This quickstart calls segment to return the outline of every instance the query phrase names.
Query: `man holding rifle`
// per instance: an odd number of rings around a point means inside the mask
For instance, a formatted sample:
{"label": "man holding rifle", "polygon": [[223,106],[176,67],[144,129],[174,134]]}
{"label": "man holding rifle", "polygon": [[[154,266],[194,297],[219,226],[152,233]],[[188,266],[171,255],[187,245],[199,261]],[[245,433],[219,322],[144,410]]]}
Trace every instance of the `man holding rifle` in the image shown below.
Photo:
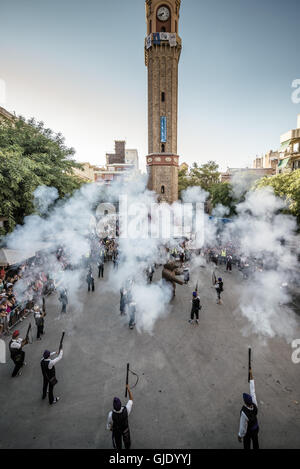
{"label": "man holding rifle", "polygon": [[[54,398],[54,394],[53,393],[54,387],[57,383],[55,368],[55,365],[62,359],[63,355],[63,350],[62,346],[64,335],[63,333],[60,344],[58,353],[56,352],[51,353],[47,350],[44,351],[43,357],[41,361],[41,366],[43,377],[43,390],[42,399],[46,398],[48,386],[49,386],[49,404],[52,405],[58,402],[60,398],[58,397]],[[56,358],[49,358],[57,354]]]}
{"label": "man holding rifle", "polygon": [[11,358],[13,361],[15,365],[12,375],[12,377],[16,377],[18,375],[20,376],[22,372],[19,370],[26,364],[24,360],[25,360],[25,353],[22,349],[24,345],[28,344],[29,339],[28,334],[29,336],[30,325],[27,332],[26,337],[23,341],[23,339],[19,337],[19,331],[17,330],[13,332],[12,339],[9,344],[9,348],[11,356]]}
{"label": "man holding rifle", "polygon": [[107,422],[107,430],[112,431],[112,435],[113,447],[118,450],[122,450],[122,438],[124,445],[125,449],[130,449],[131,443],[129,426],[128,421],[128,417],[131,412],[133,404],[133,396],[131,392],[128,384],[126,384],[126,388],[129,394],[129,399],[126,406],[122,406],[121,402],[119,398],[115,397],[113,401],[113,410],[109,412]]}
{"label": "man holding rifle", "polygon": [[251,449],[251,442],[252,440],[253,449],[259,449],[259,445],[258,438],[259,427],[257,417],[258,412],[254,381],[251,366],[251,351],[249,348],[249,375],[248,379],[250,384],[250,395],[245,393],[243,395],[244,405],[241,410],[240,415],[240,425],[239,429],[238,440],[241,443],[243,440],[244,449]]}

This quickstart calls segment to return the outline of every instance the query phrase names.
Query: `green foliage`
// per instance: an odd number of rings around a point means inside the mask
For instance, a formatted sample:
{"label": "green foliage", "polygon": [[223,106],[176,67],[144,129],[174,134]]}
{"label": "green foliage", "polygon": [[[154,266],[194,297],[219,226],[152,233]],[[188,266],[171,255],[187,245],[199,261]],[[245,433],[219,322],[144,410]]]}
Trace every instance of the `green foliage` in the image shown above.
{"label": "green foliage", "polygon": [[227,182],[219,183],[212,186],[210,190],[212,207],[216,207],[219,204],[229,208],[229,216],[236,215],[236,207],[237,201],[234,196],[232,191],[232,187],[230,183]]}
{"label": "green foliage", "polygon": [[188,171],[187,169],[183,169],[179,171],[178,180],[178,189],[179,197],[180,199],[181,192],[187,189],[190,185],[190,181],[188,175]]}
{"label": "green foliage", "polygon": [[229,208],[229,212],[230,216],[234,215],[237,202],[232,191],[232,186],[228,183],[224,183],[220,182],[220,176],[219,167],[217,163],[213,161],[208,161],[208,162],[199,166],[195,161],[189,171],[184,169],[179,172],[179,199],[181,195],[181,192],[189,187],[197,186],[207,191],[209,195],[209,205],[213,208],[220,204]]}
{"label": "green foliage", "polygon": [[297,217],[298,224],[300,224],[300,169],[294,171],[286,173],[280,174],[270,177],[265,177],[256,182],[253,188],[257,190],[266,186],[270,186],[273,188],[275,195],[286,199],[288,203],[289,207],[289,212]]}
{"label": "green foliage", "polygon": [[191,180],[194,186],[197,185],[203,189],[209,192],[212,186],[220,181],[219,180],[220,174],[218,170],[219,168],[218,164],[213,161],[208,161],[208,162],[199,166],[197,163],[194,163],[192,169],[191,167],[190,174]]}
{"label": "green foliage", "polygon": [[184,169],[179,172],[179,199],[181,196],[181,192],[189,187],[198,186],[205,190],[209,192],[211,188],[214,184],[218,183],[220,174],[218,171],[218,164],[213,161],[208,161],[208,162],[199,166],[195,161],[189,171]]}
{"label": "green foliage", "polygon": [[8,218],[7,228],[10,232],[17,223],[21,224],[25,216],[34,212],[33,199],[33,192],[40,185],[52,186],[57,188],[60,198],[70,194],[82,184],[72,173],[73,168],[82,166],[73,160],[74,150],[64,145],[64,139],[61,134],[55,134],[49,129],[45,128],[43,122],[37,122],[33,119],[26,122],[22,117],[12,123],[0,124],[0,216]]}

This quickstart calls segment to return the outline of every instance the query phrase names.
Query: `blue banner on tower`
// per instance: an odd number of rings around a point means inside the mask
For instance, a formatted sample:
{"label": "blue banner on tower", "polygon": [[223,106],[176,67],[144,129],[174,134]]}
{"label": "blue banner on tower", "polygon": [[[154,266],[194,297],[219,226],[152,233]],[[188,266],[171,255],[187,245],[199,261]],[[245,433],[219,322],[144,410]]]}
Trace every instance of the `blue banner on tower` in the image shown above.
{"label": "blue banner on tower", "polygon": [[153,33],[153,44],[156,45],[160,45],[160,33]]}
{"label": "blue banner on tower", "polygon": [[161,141],[162,143],[166,143],[167,139],[167,119],[166,117],[162,117],[160,118],[161,132]]}

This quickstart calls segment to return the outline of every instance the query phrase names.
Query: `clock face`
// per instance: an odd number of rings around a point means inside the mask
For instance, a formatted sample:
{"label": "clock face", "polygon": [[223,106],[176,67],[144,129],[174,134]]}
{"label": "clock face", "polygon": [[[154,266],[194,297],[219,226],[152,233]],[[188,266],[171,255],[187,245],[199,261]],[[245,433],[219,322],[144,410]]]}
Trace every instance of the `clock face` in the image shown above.
{"label": "clock face", "polygon": [[170,16],[170,12],[168,8],[165,6],[163,6],[159,8],[157,12],[157,18],[161,21],[166,21],[168,20]]}

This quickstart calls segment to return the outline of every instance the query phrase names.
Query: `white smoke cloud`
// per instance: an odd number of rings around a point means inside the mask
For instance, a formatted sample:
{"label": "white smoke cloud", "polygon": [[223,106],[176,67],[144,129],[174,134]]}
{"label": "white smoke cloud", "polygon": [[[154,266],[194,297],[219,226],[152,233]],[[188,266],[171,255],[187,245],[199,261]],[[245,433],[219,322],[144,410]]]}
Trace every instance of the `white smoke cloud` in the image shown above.
{"label": "white smoke cloud", "polygon": [[290,342],[293,337],[293,331],[297,325],[294,313],[285,305],[291,299],[287,289],[282,288],[282,284],[293,284],[295,278],[299,277],[297,257],[291,250],[291,245],[297,241],[296,230],[296,222],[294,218],[281,212],[286,206],[285,201],[275,196],[272,189],[268,187],[257,191],[250,191],[246,194],[245,201],[237,206],[237,216],[232,223],[227,226],[223,238],[223,242],[234,239],[242,255],[247,258],[250,266],[256,264],[260,261],[262,268],[253,272],[240,288],[239,306],[241,313],[250,321],[246,331],[252,331],[264,337],[282,336]]}
{"label": "white smoke cloud", "polygon": [[40,186],[38,187],[37,187],[33,194],[34,196],[34,204],[35,206],[38,210],[41,215],[46,214],[50,206],[57,200],[59,196],[57,188],[44,186]]}
{"label": "white smoke cloud", "polygon": [[[56,192],[50,188],[38,188],[35,192],[35,200],[43,217],[36,214],[25,218],[23,226],[18,226],[12,234],[8,235],[6,241],[9,248],[25,250],[34,250],[45,243],[51,244],[53,251],[61,245],[67,253],[74,270],[63,270],[53,253],[46,267],[50,269],[53,277],[68,290],[69,298],[73,298],[75,315],[83,312],[83,305],[80,293],[85,282],[86,271],[80,265],[80,260],[90,254],[90,243],[89,236],[96,231],[98,221],[96,209],[100,202],[118,202],[120,194],[127,197],[127,212],[126,223],[121,224],[121,235],[118,240],[120,251],[120,262],[118,270],[112,270],[102,293],[111,291],[118,294],[121,287],[129,278],[133,279],[133,299],[136,304],[136,323],[138,331],[152,333],[156,321],[170,311],[169,301],[171,294],[170,286],[164,282],[148,285],[145,273],[146,268],[153,264],[162,265],[168,260],[165,244],[172,248],[177,245],[180,238],[174,227],[174,221],[182,216],[182,206],[178,203],[173,204],[173,215],[170,217],[170,207],[166,204],[160,204],[160,217],[153,210],[153,206],[156,202],[156,195],[146,190],[146,177],[137,177],[130,184],[120,181],[108,187],[91,184],[85,185],[71,197],[64,200],[56,201]],[[280,213],[281,209],[285,206],[283,201],[274,196],[270,188],[248,193],[244,201],[237,208],[237,215],[232,223],[227,226],[223,234],[223,240],[237,240],[243,255],[264,260],[264,271],[255,274],[246,281],[240,291],[240,312],[247,318],[251,330],[264,337],[273,337],[277,334],[290,339],[294,326],[293,314],[286,308],[279,305],[288,302],[289,297],[286,291],[280,287],[284,282],[291,283],[297,275],[297,265],[295,256],[291,254],[289,245],[282,240],[295,240],[295,218]],[[183,203],[204,204],[208,194],[199,187],[192,187],[183,193]],[[218,226],[205,214],[203,218],[203,227],[206,244],[216,245]],[[169,219],[171,227],[167,237],[161,227],[161,223]],[[15,284],[19,295],[25,290],[26,284],[25,280]],[[218,206],[213,214],[221,216],[226,214],[226,208]],[[192,269],[199,268],[204,262],[202,258],[191,265]],[[195,248],[201,247],[201,242],[197,243],[201,237],[193,236]],[[192,217],[188,213],[187,219],[190,224]],[[146,236],[152,231],[152,236]]]}

